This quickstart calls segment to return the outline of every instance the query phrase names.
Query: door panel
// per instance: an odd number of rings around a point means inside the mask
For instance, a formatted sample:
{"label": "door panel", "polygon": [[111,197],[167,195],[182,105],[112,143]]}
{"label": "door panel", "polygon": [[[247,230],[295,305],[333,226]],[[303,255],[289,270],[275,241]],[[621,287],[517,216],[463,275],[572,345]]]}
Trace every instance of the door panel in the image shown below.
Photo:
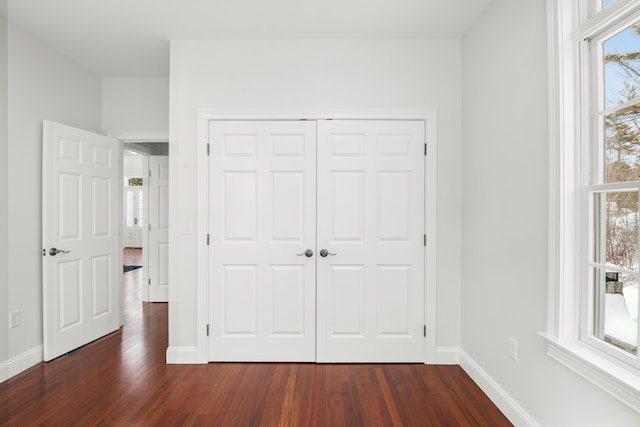
{"label": "door panel", "polygon": [[59,235],[59,241],[62,242],[77,240],[80,238],[80,217],[81,207],[80,203],[81,195],[81,180],[82,176],[78,174],[61,173],[58,175],[59,183],[59,187],[58,216],[60,220]]}
{"label": "door panel", "polygon": [[292,336],[303,337],[305,330],[304,323],[305,315],[304,311],[305,291],[305,281],[304,268],[299,265],[272,265],[269,281],[269,292],[272,296],[272,302],[268,307],[267,320],[272,322],[267,329],[270,336]]}
{"label": "door panel", "polygon": [[[50,360],[116,330],[120,325],[119,295],[121,276],[119,221],[120,197],[120,142],[114,139],[45,120],[43,140],[43,308],[44,358]],[[52,255],[51,248],[63,250]]]}
{"label": "door panel", "polygon": [[424,121],[318,121],[318,250],[325,249],[334,254],[318,258],[317,303],[318,362],[421,362],[425,360],[423,331],[424,319],[424,158],[422,154],[424,139]]}
{"label": "door panel", "polygon": [[81,269],[79,260],[59,262],[59,280],[58,284],[59,292],[59,298],[60,332],[80,323],[82,307]]}
{"label": "door panel", "polygon": [[274,242],[293,242],[304,243],[304,216],[303,218],[305,196],[304,192],[305,176],[304,172],[274,172],[271,174],[273,194],[272,204],[273,227],[268,231],[271,231],[270,240]]}
{"label": "door panel", "polygon": [[326,195],[329,199],[325,197],[321,198],[324,206],[330,206],[329,211],[331,215],[323,219],[330,221],[330,242],[364,242],[365,224],[365,216],[364,212],[365,208],[364,191],[365,179],[364,172],[360,171],[331,171],[327,177],[330,177],[331,183],[330,194]]}
{"label": "door panel", "polygon": [[365,337],[365,308],[366,304],[365,297],[365,265],[330,265],[330,273],[331,281],[321,284],[327,294],[327,305],[325,309],[329,314],[327,318],[328,324],[327,333],[332,337],[350,337],[359,339]]}
{"label": "door panel", "polygon": [[92,302],[92,316],[95,317],[108,313],[110,309],[109,303],[111,290],[109,286],[111,279],[111,270],[112,258],[108,255],[93,257],[91,261],[92,263],[92,293],[93,297]]}
{"label": "door panel", "polygon": [[245,242],[256,243],[257,239],[257,173],[253,172],[223,172],[222,176],[224,196],[224,214],[223,221],[224,243]]}
{"label": "door panel", "polygon": [[210,274],[211,339],[210,358],[215,361],[315,361],[315,257],[297,256],[307,249],[315,249],[315,122],[212,122],[210,129],[211,154],[210,159],[210,229],[211,233]]}
{"label": "door panel", "polygon": [[223,267],[222,299],[224,302],[224,320],[221,333],[222,337],[229,337],[245,335],[252,337],[257,336],[257,318],[256,314],[257,300],[257,265],[227,265]]}
{"label": "door panel", "polygon": [[109,218],[109,209],[111,188],[112,183],[110,179],[102,177],[91,177],[92,191],[91,190],[92,199],[92,207],[91,211],[92,219],[92,238],[107,237],[111,232]]}

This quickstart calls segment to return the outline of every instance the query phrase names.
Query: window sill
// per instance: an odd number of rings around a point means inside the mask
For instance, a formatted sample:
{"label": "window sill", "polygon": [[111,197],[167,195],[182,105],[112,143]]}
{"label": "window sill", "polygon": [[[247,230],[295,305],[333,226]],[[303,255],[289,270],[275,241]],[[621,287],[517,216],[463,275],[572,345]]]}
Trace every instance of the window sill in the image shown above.
{"label": "window sill", "polygon": [[631,367],[626,368],[619,365],[598,354],[598,352],[577,344],[559,342],[545,334],[541,334],[547,341],[547,354],[552,358],[610,394],[636,411],[640,412],[640,374]]}

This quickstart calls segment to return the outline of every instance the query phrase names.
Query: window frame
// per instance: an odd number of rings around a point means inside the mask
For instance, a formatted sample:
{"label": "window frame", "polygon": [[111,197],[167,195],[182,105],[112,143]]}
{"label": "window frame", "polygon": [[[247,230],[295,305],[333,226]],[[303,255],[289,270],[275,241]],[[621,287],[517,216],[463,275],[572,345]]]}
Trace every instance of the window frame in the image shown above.
{"label": "window frame", "polygon": [[603,9],[599,0],[547,0],[549,67],[549,280],[547,331],[542,334],[547,340],[547,354],[636,410],[640,412],[640,363],[627,363],[616,348],[590,335],[593,330],[593,311],[589,306],[591,299],[588,285],[589,249],[593,243],[591,220],[588,216],[593,190],[605,188],[594,184],[589,174],[602,164],[602,159],[593,155],[591,134],[598,131],[599,122],[590,127],[588,119],[594,114],[589,101],[603,86],[591,87],[597,61],[590,50],[589,41],[616,31],[606,31],[615,25],[640,19],[640,3],[636,0],[617,0]]}
{"label": "window frame", "polygon": [[[622,32],[632,24],[640,21],[640,9],[626,8],[616,14],[606,17],[608,23],[604,27],[598,24],[599,20],[593,13],[594,19],[583,28],[579,39],[574,41],[578,46],[581,58],[578,71],[580,77],[581,115],[579,123],[587,123],[582,126],[581,146],[582,152],[582,163],[589,166],[582,168],[581,196],[582,204],[580,215],[583,220],[582,236],[588,236],[582,247],[579,282],[585,285],[582,294],[580,309],[580,320],[579,337],[581,341],[605,353],[615,359],[615,363],[623,362],[640,371],[640,353],[633,355],[609,344],[595,336],[596,309],[592,308],[596,302],[594,277],[590,268],[604,268],[605,259],[599,266],[589,260],[596,245],[593,227],[594,223],[594,195],[612,192],[640,192],[640,181],[607,183],[605,177],[605,159],[606,144],[605,139],[597,136],[605,133],[604,122],[598,117],[612,108],[602,103],[605,96],[605,83],[601,68],[604,61],[603,42]],[[640,277],[640,271],[635,271],[636,276]],[[601,8],[598,12],[607,11]],[[636,103],[640,103],[640,99],[636,99]],[[607,7],[614,7],[613,3]],[[595,2],[600,5],[600,1]]]}

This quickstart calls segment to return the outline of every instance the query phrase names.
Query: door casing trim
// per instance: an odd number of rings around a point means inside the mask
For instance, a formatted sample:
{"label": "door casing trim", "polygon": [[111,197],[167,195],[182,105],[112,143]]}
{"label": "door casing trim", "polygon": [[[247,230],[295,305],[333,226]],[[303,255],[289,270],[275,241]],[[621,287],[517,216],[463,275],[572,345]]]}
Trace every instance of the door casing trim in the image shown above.
{"label": "door casing trim", "polygon": [[233,120],[246,121],[271,120],[275,121],[295,120],[420,120],[425,122],[425,136],[428,152],[425,158],[425,211],[424,226],[427,239],[425,254],[425,320],[426,328],[425,349],[425,364],[436,364],[437,302],[437,216],[436,196],[437,192],[437,109],[322,110],[225,110],[201,108],[197,112],[197,139],[196,144],[197,162],[196,251],[197,268],[196,275],[196,346],[198,363],[209,364],[207,326],[209,322],[208,255],[207,234],[209,230],[208,220],[209,216],[208,208],[209,202],[207,145],[209,141],[209,122]]}

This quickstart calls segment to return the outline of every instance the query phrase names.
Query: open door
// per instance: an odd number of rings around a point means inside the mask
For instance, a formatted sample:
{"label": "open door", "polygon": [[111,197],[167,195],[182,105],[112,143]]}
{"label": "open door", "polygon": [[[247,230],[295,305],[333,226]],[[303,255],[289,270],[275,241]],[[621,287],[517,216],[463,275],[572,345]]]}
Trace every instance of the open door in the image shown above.
{"label": "open door", "polygon": [[149,181],[149,249],[148,268],[149,274],[148,285],[150,302],[168,302],[168,241],[169,221],[168,217],[169,209],[169,194],[168,190],[169,180],[169,156],[154,156],[149,157],[149,168],[150,172]]}
{"label": "open door", "polygon": [[44,360],[48,361],[116,330],[120,327],[120,286],[122,279],[122,252],[120,247],[121,177],[121,148],[119,140],[49,121],[44,121],[43,148],[43,228],[42,232],[43,252],[43,308]]}

